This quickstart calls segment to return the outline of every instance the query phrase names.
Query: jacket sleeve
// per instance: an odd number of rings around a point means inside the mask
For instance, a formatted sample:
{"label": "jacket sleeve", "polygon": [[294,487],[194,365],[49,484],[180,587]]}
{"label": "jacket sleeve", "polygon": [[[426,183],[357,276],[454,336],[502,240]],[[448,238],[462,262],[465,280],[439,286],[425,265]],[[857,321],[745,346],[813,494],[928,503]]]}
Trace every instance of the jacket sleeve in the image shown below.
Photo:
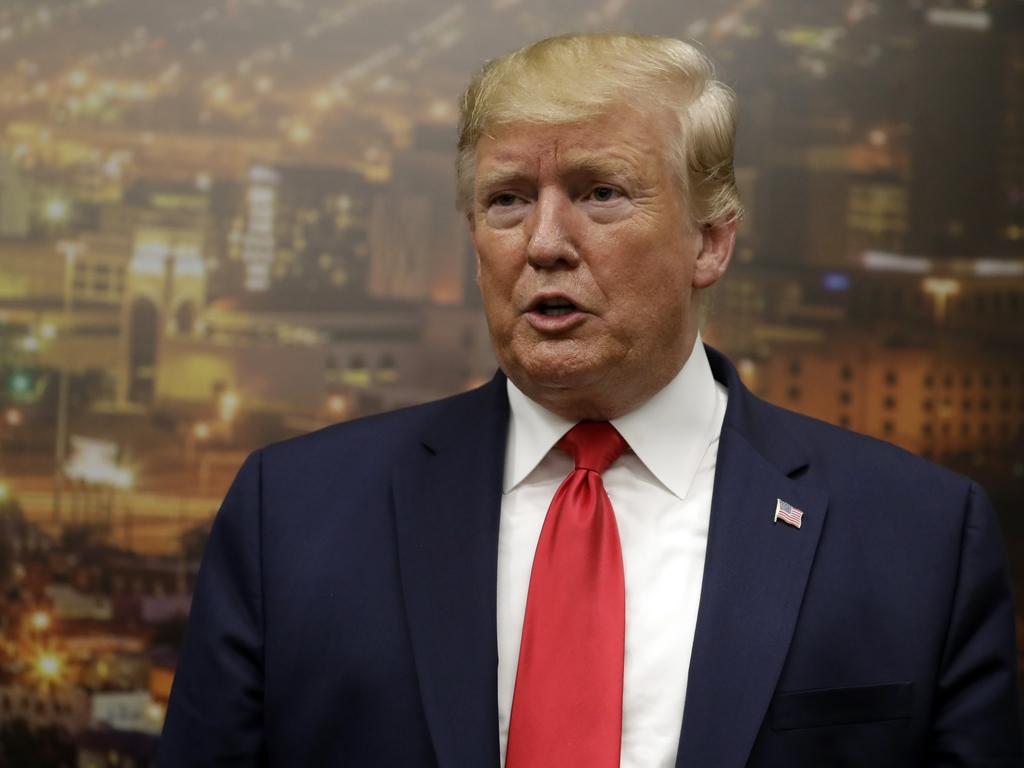
{"label": "jacket sleeve", "polygon": [[257,766],[263,763],[263,621],[261,575],[261,455],[258,451],[247,458],[236,477],[214,521],[195,586],[189,620],[171,692],[166,719],[159,746],[157,764],[163,768],[190,768],[194,766]]}
{"label": "jacket sleeve", "polygon": [[977,484],[971,483],[967,496],[962,534],[958,575],[936,694],[928,766],[975,766],[989,768],[1023,766],[1017,675],[1017,651],[1015,643],[1015,618],[1006,562],[994,511],[985,493]]}

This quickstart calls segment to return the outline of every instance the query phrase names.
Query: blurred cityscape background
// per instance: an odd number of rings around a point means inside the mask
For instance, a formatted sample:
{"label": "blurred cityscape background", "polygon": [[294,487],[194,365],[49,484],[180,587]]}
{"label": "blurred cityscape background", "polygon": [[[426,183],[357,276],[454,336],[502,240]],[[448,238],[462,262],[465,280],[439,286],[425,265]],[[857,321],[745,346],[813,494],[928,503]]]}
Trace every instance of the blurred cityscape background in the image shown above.
{"label": "blurred cityscape background", "polygon": [[718,291],[706,339],[732,356],[752,390],[777,403],[891,441],[976,478],[987,486],[999,509],[1019,595],[1024,595],[1024,8],[1022,0],[627,0],[173,0],[4,0],[0,5],[0,766],[143,767],[151,763],[209,522],[244,455],[257,446],[338,421],[454,393],[488,379],[495,367],[474,283],[474,259],[464,224],[454,210],[453,169],[457,96],[482,61],[533,39],[565,31],[618,28],[698,40],[739,95],[738,174],[747,209],[734,265]]}

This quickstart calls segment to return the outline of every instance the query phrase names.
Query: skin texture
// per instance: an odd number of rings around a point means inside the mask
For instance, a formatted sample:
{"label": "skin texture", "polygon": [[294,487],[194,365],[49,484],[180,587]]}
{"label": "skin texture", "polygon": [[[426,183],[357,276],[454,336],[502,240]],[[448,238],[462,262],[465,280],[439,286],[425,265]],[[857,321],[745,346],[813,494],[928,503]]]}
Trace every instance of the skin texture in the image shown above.
{"label": "skin texture", "polygon": [[[698,332],[698,309],[693,293],[716,282],[727,267],[735,239],[735,222],[723,221],[702,227],[695,225],[669,163],[667,136],[673,120],[667,108],[621,106],[600,117],[576,124],[506,124],[488,132],[477,144],[474,195],[469,224],[477,256],[478,279],[493,345],[503,371],[530,399],[569,419],[609,420],[632,410],[665,386],[684,365]],[[545,317],[535,309],[537,300],[558,297],[572,301],[577,311],[559,318]]]}

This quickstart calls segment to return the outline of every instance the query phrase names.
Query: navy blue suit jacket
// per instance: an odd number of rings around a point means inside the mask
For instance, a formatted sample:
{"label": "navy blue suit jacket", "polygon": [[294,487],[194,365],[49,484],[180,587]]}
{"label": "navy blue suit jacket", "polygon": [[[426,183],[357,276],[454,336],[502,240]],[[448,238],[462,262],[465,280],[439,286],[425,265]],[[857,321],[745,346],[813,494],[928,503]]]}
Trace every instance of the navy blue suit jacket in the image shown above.
{"label": "navy blue suit jacket", "polygon": [[[257,451],[246,460],[216,519],[202,565],[160,748],[160,766],[330,766],[498,768],[496,612],[497,539],[508,412],[505,379],[500,375],[478,390],[438,402],[336,426]],[[774,407],[750,395],[725,357],[709,349],[714,376],[728,387],[729,400],[720,442],[705,570],[679,747],[680,768],[738,768],[745,766],[1022,766],[1015,674],[1014,618],[1004,556],[992,509],[978,485],[892,446]],[[777,498],[805,511],[802,529],[772,522]]]}

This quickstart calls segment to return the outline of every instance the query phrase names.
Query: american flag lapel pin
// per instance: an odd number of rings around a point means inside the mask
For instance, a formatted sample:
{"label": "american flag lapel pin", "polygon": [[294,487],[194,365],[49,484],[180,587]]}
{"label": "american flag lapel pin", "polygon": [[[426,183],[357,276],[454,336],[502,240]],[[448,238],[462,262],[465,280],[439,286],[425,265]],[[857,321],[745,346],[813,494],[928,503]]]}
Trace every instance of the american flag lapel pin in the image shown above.
{"label": "american flag lapel pin", "polygon": [[802,523],[803,511],[794,507],[781,499],[777,499],[777,504],[773,523],[780,521],[799,529]]}

